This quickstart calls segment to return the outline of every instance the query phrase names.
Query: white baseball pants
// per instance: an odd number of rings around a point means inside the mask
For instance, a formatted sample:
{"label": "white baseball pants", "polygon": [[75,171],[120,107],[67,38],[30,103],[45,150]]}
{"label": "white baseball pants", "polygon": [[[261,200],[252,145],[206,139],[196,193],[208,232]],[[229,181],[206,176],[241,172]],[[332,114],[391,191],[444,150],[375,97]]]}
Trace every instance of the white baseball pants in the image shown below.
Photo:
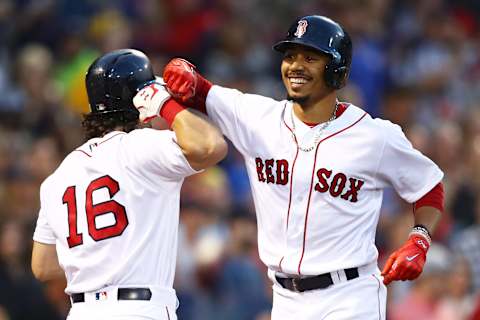
{"label": "white baseball pants", "polygon": [[178,320],[175,313],[178,303],[174,289],[161,289],[148,286],[152,292],[152,299],[147,301],[139,300],[117,300],[116,287],[103,288],[102,291],[96,292],[85,293],[85,302],[73,303],[68,316],[66,320],[83,320],[87,319],[92,320]]}
{"label": "white baseball pants", "polygon": [[273,287],[273,304],[271,320],[285,320],[289,319],[304,320],[385,320],[387,290],[382,280],[377,266],[375,264],[374,268],[359,268],[359,277],[348,281],[344,279],[335,283],[327,288],[307,291],[299,293],[285,289],[275,280],[273,272],[269,271],[269,277],[274,282]]}

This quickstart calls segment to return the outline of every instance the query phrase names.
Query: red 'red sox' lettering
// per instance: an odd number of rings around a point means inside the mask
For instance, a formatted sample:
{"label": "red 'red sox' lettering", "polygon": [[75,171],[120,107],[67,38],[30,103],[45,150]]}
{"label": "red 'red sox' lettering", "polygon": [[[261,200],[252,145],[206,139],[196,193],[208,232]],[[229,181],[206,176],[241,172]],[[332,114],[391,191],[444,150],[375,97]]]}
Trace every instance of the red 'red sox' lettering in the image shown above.
{"label": "red 'red sox' lettering", "polygon": [[317,172],[318,183],[314,187],[315,191],[319,192],[324,193],[328,191],[334,198],[339,196],[343,199],[352,202],[358,202],[358,192],[364,184],[363,180],[352,178],[348,178],[349,185],[347,190],[347,176],[343,173],[336,173],[331,180],[329,180],[333,172],[324,168],[320,168]]}
{"label": "red 'red sox' lettering", "polygon": [[263,160],[258,157],[255,159],[256,165],[256,169],[259,181],[262,182],[277,184],[282,185],[286,185],[289,180],[289,175],[290,173],[288,169],[289,167],[288,161],[284,159],[278,160],[271,159]]}
{"label": "red 'red sox' lettering", "polygon": [[357,192],[360,190],[364,183],[364,181],[362,180],[357,179],[353,178],[349,178],[350,188],[350,189],[340,197],[348,201],[351,196],[350,202],[356,202],[358,201],[357,196]]}
{"label": "red 'red sox' lettering", "polygon": [[[359,179],[348,177],[343,172],[335,173],[331,170],[324,168],[317,169],[316,175],[318,180],[314,187],[314,190],[321,193],[329,192],[332,197],[339,197],[344,200],[352,202],[358,202],[358,194],[364,183],[364,181]],[[255,158],[257,175],[260,182],[282,185],[288,184],[290,174],[288,161],[284,159],[279,160],[271,159],[264,160],[259,157]]]}

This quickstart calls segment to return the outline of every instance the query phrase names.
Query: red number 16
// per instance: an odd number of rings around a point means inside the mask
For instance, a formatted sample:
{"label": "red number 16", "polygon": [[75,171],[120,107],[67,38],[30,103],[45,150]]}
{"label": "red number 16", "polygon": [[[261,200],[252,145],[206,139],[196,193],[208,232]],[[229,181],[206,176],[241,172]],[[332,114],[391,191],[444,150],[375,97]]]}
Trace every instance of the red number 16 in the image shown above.
{"label": "red number 16", "polygon": [[[88,185],[86,192],[85,212],[86,212],[89,235],[96,241],[99,241],[121,235],[128,225],[128,220],[124,206],[114,200],[110,200],[97,204],[93,204],[92,196],[94,191],[107,187],[111,199],[119,190],[119,183],[107,175],[94,180]],[[64,204],[67,204],[68,214],[69,235],[67,241],[70,248],[83,244],[83,234],[78,232],[77,227],[77,213],[76,190],[76,186],[70,186],[65,191],[62,199]],[[95,221],[96,217],[108,213],[112,213],[115,219],[115,223],[109,226],[97,229]]]}

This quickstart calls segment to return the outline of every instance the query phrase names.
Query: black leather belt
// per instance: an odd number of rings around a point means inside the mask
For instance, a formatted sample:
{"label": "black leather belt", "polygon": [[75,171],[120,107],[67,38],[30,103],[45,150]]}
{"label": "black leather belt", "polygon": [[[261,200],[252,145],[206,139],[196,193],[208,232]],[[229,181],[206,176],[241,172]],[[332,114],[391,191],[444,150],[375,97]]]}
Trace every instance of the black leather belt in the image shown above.
{"label": "black leather belt", "polygon": [[[283,288],[293,291],[298,292],[302,292],[310,290],[319,289],[323,289],[328,287],[334,283],[330,273],[327,273],[319,275],[310,277],[302,278],[283,278],[276,276],[276,279]],[[347,280],[351,280],[359,277],[358,268],[350,268],[344,270]]]}
{"label": "black leather belt", "polygon": [[[150,300],[152,295],[150,288],[118,288],[117,293],[117,300]],[[71,295],[72,303],[85,302],[85,293],[76,293]]]}

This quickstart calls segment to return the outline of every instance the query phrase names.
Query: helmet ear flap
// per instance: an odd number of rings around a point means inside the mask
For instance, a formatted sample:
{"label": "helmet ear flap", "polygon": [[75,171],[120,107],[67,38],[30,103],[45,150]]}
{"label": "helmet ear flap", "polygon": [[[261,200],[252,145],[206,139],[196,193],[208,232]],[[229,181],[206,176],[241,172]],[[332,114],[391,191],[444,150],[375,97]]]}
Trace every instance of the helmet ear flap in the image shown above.
{"label": "helmet ear flap", "polygon": [[339,63],[338,59],[333,58],[331,62],[328,63],[325,67],[324,79],[327,86],[336,90],[343,88],[345,86],[348,75],[349,69],[345,66]]}

